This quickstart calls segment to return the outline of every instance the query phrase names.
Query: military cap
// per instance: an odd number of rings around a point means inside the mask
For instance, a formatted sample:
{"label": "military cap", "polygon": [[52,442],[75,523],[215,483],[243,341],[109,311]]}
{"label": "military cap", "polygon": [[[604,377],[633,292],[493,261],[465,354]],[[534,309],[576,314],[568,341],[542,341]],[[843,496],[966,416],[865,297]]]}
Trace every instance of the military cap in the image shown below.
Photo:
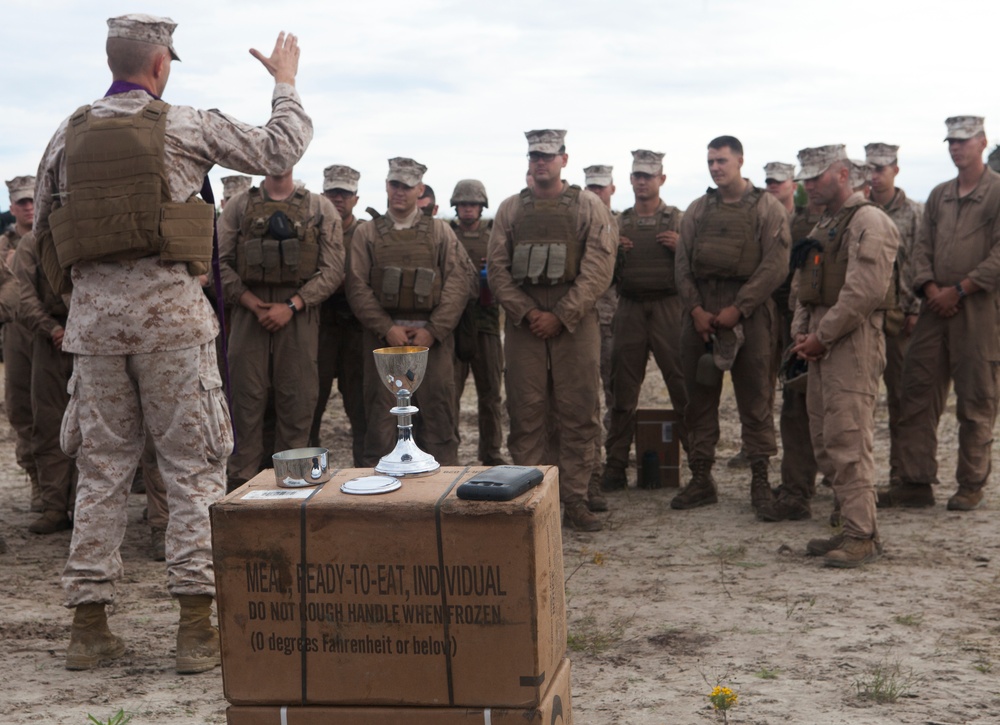
{"label": "military cap", "polygon": [[450,205],[455,206],[459,203],[481,204],[484,208],[488,208],[488,197],[484,186],[481,181],[474,179],[464,179],[457,182],[450,199]]}
{"label": "military cap", "polygon": [[738,323],[730,329],[722,328],[717,330],[713,337],[712,353],[714,362],[717,368],[722,371],[731,370],[733,366],[738,353],[745,341],[745,337],[742,324]]}
{"label": "military cap", "polygon": [[583,169],[585,176],[585,186],[599,186],[604,187],[613,184],[613,166],[609,165],[591,165]]}
{"label": "military cap", "polygon": [[223,188],[223,198],[227,200],[240,193],[249,189],[252,185],[252,177],[244,175],[230,175],[222,178]]}
{"label": "military cap", "polygon": [[866,160],[867,163],[874,166],[888,166],[897,164],[899,146],[878,142],[870,143],[865,146]]}
{"label": "military cap", "polygon": [[122,38],[167,47],[173,60],[180,61],[172,42],[172,34],[177,25],[172,19],[144,14],[130,14],[107,19],[108,38]]}
{"label": "military cap", "polygon": [[18,176],[10,180],[6,181],[10,196],[10,203],[13,204],[24,199],[34,199],[35,183],[36,179],[35,176],[29,176]]}
{"label": "military cap", "polygon": [[358,189],[358,184],[360,177],[360,172],[346,165],[330,165],[324,169],[324,173],[323,192],[333,189],[340,189],[356,193]]}
{"label": "military cap", "polygon": [[852,189],[857,190],[861,189],[866,183],[870,183],[871,179],[871,169],[865,161],[850,159],[851,168],[850,175],[850,184]]}
{"label": "military cap", "polygon": [[645,173],[659,177],[663,172],[662,160],[665,154],[661,152],[658,152],[642,149],[632,151],[633,158],[632,173]]}
{"label": "military cap", "polygon": [[765,176],[765,180],[773,180],[778,182],[782,182],[793,179],[795,174],[795,165],[781,162],[769,162],[764,166]]}
{"label": "military cap", "polygon": [[984,117],[974,116],[955,116],[946,119],[947,135],[944,141],[953,140],[963,140],[972,138],[981,133],[984,133]]}
{"label": "military cap", "polygon": [[524,132],[528,142],[528,148],[529,152],[537,152],[549,154],[558,154],[563,152],[565,145],[565,136],[567,132],[565,130],[551,129],[543,129]]}
{"label": "military cap", "polygon": [[849,161],[844,144],[835,144],[820,147],[806,148],[799,151],[798,158],[801,169],[795,180],[802,181],[818,177],[837,161]]}
{"label": "military cap", "polygon": [[427,167],[419,163],[412,159],[403,157],[395,157],[388,160],[389,166],[389,172],[387,176],[387,181],[398,181],[410,187],[414,187],[422,183],[423,174],[427,171]]}

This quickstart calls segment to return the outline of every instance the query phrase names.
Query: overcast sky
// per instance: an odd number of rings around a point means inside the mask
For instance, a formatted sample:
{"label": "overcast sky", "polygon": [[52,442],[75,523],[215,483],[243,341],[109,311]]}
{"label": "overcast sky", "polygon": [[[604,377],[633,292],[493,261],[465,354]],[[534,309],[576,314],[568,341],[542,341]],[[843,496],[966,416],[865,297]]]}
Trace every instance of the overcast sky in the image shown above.
{"label": "overcast sky", "polygon": [[[766,161],[794,161],[799,148],[845,142],[852,158],[863,158],[863,144],[877,140],[901,145],[898,184],[917,200],[955,173],[943,141],[947,115],[985,115],[987,134],[1000,127],[997,52],[990,42],[1000,15],[998,4],[843,0],[833,3],[769,1],[691,0],[680,2],[507,0],[503,2],[291,0],[282,4],[252,0],[174,0],[158,3],[45,0],[33,4],[4,2],[4,101],[0,118],[0,173],[6,179],[36,170],[41,153],[58,124],[77,107],[103,95],[111,81],[104,57],[106,18],[134,11],[169,16],[178,24],[173,43],[183,62],[174,65],[165,95],[168,102],[222,110],[252,124],[267,120],[272,79],[247,51],[254,46],[269,54],[279,29],[298,34],[302,51],[297,87],[315,124],[315,138],[294,174],[320,192],[324,166],[341,162],[361,170],[360,207],[385,208],[384,180],[389,156],[410,156],[430,167],[424,179],[436,189],[443,216],[455,181],[472,176],[485,182],[493,208],[523,186],[527,150],[523,132],[535,128],[567,128],[568,181],[583,183],[583,166],[613,163],[618,190],[612,206],[621,209],[633,203],[628,181],[632,149],[649,148],[666,153],[664,199],[683,209],[709,185],[705,145],[714,135],[735,134],[745,145],[744,175],[761,185]],[[224,169],[211,172],[219,197]]]}

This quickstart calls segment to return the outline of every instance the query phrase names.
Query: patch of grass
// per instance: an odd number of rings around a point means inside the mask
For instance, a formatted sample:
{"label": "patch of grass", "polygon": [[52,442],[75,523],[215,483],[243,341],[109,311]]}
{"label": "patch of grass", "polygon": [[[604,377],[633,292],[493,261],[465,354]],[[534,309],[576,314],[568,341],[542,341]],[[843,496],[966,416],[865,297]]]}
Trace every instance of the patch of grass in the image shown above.
{"label": "patch of grass", "polygon": [[918,613],[916,614],[897,615],[893,618],[894,622],[903,626],[918,627],[923,623],[923,613]]}
{"label": "patch of grass", "polygon": [[615,618],[609,625],[601,627],[593,616],[588,616],[583,618],[572,627],[567,635],[567,646],[573,651],[596,655],[603,653],[621,641],[632,618],[621,617]]}
{"label": "patch of grass", "polygon": [[771,668],[764,666],[754,674],[755,676],[761,679],[769,680],[773,680],[777,679],[780,672],[780,668]]}
{"label": "patch of grass", "polygon": [[883,660],[870,671],[855,681],[854,685],[859,698],[872,701],[880,704],[890,704],[896,702],[899,698],[911,696],[913,690],[923,679],[911,669],[904,669],[898,660],[891,662]]}
{"label": "patch of grass", "polygon": [[991,661],[984,659],[980,659],[973,663],[973,668],[983,674],[991,673],[993,665]]}
{"label": "patch of grass", "polygon": [[116,714],[111,715],[107,720],[100,720],[91,715],[88,714],[88,721],[94,725],[126,725],[132,721],[133,717],[133,713],[126,713],[123,709],[119,709]]}
{"label": "patch of grass", "polygon": [[786,598],[786,619],[790,619],[797,610],[807,604],[809,609],[814,606],[816,602],[816,596],[806,597],[802,596],[794,599]]}

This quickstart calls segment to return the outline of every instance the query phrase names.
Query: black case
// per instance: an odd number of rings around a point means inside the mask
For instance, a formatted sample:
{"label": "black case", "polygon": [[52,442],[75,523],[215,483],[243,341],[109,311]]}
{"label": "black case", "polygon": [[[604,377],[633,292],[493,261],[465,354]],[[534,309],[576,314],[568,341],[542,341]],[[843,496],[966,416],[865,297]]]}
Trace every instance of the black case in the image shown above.
{"label": "black case", "polygon": [[536,467],[506,465],[492,467],[488,470],[478,474],[457,488],[457,497],[464,500],[509,501],[519,496],[537,485],[543,478],[543,472]]}

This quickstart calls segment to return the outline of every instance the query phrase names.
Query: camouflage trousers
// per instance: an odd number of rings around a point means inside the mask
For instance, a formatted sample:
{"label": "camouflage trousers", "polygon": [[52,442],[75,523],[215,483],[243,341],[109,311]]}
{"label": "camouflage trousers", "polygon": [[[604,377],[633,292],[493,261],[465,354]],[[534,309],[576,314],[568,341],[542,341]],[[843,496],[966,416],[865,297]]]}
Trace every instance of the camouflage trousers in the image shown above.
{"label": "camouflage trousers", "polygon": [[152,437],[167,495],[169,519],[166,535],[168,589],[173,596],[208,594],[214,596],[215,588],[208,507],[225,493],[225,462],[233,447],[232,432],[216,359],[214,341],[200,346],[172,351],[122,356],[76,355],[69,385],[70,401],[62,424],[61,444],[67,455],[76,457],[79,476],[74,527],[69,556],[62,578],[67,607],[85,603],[112,602],[123,570],[120,549],[127,523],[127,501],[132,479],[144,447],[144,427]]}
{"label": "camouflage trousers", "polygon": [[72,495],[76,480],[76,467],[73,459],[65,455],[60,447],[60,432],[61,424],[68,402],[67,385],[72,373],[73,355],[56,350],[48,334],[39,333],[33,336],[33,352],[30,382],[32,419],[34,423],[31,427],[31,452],[37,468],[44,511],[51,511],[64,514],[73,510]]}
{"label": "camouflage trousers", "polygon": [[16,435],[15,454],[18,465],[28,473],[33,486],[33,495],[38,486],[37,468],[32,451],[32,434],[33,420],[31,394],[32,360],[33,354],[33,334],[22,325],[16,322],[9,322],[4,325],[3,334],[3,345],[5,381],[5,404],[9,421]]}

